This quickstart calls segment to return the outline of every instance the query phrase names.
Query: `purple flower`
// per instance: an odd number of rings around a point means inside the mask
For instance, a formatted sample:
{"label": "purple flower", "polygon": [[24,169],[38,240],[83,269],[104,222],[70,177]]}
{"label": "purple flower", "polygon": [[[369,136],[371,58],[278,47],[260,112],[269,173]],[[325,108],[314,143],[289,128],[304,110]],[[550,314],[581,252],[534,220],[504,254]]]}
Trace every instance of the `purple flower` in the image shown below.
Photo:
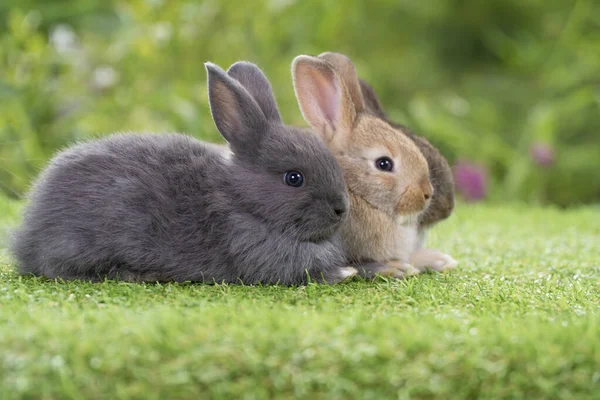
{"label": "purple flower", "polygon": [[475,202],[483,199],[487,193],[487,175],[486,171],[483,167],[467,161],[462,161],[454,166],[455,184],[458,192],[468,201]]}
{"label": "purple flower", "polygon": [[531,157],[536,164],[544,168],[550,167],[554,163],[555,155],[553,149],[549,145],[542,143],[533,143],[530,148],[529,151]]}

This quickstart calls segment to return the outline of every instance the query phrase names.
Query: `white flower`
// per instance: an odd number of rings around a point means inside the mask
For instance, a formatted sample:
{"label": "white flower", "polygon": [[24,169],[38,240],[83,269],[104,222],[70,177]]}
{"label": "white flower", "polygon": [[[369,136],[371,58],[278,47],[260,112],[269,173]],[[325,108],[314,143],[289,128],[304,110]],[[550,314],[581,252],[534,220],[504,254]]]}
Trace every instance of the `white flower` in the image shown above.
{"label": "white flower", "polygon": [[58,53],[64,54],[68,54],[76,52],[78,47],[78,38],[76,34],[71,27],[67,25],[61,24],[53,28],[50,34],[50,41],[51,45],[55,48]]}
{"label": "white flower", "polygon": [[112,67],[107,65],[103,65],[98,67],[94,69],[92,77],[92,86],[96,89],[100,90],[104,90],[114,86],[117,82],[119,77],[117,72]]}
{"label": "white flower", "polygon": [[159,22],[154,25],[152,31],[153,29],[153,36],[156,42],[162,42],[167,41],[171,38],[173,29],[171,24],[168,22]]}

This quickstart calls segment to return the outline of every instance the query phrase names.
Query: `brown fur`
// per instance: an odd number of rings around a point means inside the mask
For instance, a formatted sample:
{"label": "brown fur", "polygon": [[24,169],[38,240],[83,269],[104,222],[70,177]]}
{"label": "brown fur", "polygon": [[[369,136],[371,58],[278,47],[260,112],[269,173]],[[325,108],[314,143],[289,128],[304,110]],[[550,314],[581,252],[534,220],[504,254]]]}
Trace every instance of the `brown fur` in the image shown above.
{"label": "brown fur", "polygon": [[426,229],[443,220],[449,217],[453,211],[455,205],[454,184],[453,175],[450,167],[445,157],[426,139],[411,132],[407,127],[393,122],[389,120],[379,100],[371,86],[363,80],[360,80],[360,87],[363,95],[366,108],[371,114],[387,122],[393,127],[401,131],[408,137],[415,142],[426,159],[429,166],[430,178],[434,187],[434,191],[431,204],[424,213],[422,213],[419,219],[421,229]]}
{"label": "brown fur", "polygon": [[[343,169],[351,200],[349,221],[342,230],[346,250],[353,261],[369,259],[386,263],[393,271],[387,271],[392,277],[414,272],[414,268],[408,264],[412,252],[417,245],[418,237],[418,215],[426,209],[434,190],[430,182],[428,164],[415,142],[385,121],[369,112],[366,108],[354,66],[344,55],[326,53],[318,57],[298,56],[293,63],[294,87],[299,104],[306,121],[319,133],[332,149]],[[391,158],[395,164],[393,172],[378,171],[375,167],[375,160],[384,156]]]}

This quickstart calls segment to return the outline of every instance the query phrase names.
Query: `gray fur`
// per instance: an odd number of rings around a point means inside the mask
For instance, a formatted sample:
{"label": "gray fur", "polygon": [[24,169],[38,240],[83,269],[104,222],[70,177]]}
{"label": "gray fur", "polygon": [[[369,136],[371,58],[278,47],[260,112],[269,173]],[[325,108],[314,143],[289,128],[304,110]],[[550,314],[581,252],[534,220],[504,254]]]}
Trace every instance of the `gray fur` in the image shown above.
{"label": "gray fur", "polygon": [[242,84],[259,105],[265,116],[269,121],[281,123],[281,118],[271,85],[262,72],[251,63],[244,61],[238,61],[228,68],[227,74]]}
{"label": "gray fur", "polygon": [[[260,109],[268,95],[256,101],[242,85],[216,66],[207,63],[210,105],[214,121],[234,152],[230,158],[216,147],[182,134],[132,134],[120,133],[74,145],[56,155],[40,175],[29,193],[22,224],[15,234],[11,250],[16,259],[20,273],[53,278],[88,280],[119,279],[131,281],[178,281],[302,284],[309,279],[334,283],[344,278],[340,268],[346,267],[338,230],[346,215],[337,216],[333,209],[348,209],[348,198],[341,170],[327,146],[312,132],[285,126],[273,118],[273,109]],[[285,186],[283,172],[292,169],[303,171],[306,185],[299,188]],[[266,80],[257,66],[247,63],[247,75]]]}

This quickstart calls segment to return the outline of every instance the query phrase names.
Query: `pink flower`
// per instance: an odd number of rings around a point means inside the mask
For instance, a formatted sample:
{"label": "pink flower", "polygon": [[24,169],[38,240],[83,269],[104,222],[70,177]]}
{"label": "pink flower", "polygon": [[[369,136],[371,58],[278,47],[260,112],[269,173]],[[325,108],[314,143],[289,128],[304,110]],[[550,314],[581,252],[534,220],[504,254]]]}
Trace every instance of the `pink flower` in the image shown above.
{"label": "pink flower", "polygon": [[487,194],[487,182],[488,180],[486,171],[483,167],[467,161],[462,161],[454,166],[455,183],[457,191],[468,201],[474,202],[482,200]]}
{"label": "pink flower", "polygon": [[548,168],[554,163],[555,155],[553,149],[549,145],[542,143],[533,143],[530,148],[529,151],[531,157],[536,164],[544,168]]}

